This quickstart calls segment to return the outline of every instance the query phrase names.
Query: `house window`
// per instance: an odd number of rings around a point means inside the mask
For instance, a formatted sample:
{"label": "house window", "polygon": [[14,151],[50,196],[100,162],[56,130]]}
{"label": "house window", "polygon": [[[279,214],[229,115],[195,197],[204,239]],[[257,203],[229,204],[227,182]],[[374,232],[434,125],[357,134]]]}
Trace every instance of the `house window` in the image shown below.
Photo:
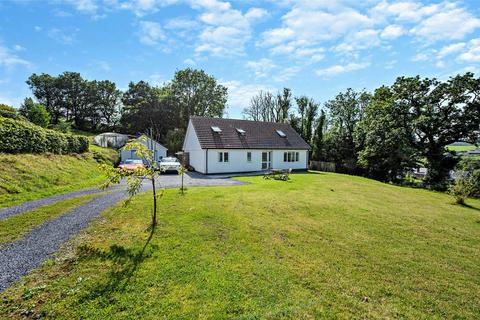
{"label": "house window", "polygon": [[252,160],[252,156],[251,152],[247,152],[247,162],[251,162]]}
{"label": "house window", "polygon": [[218,160],[220,162],[229,162],[229,156],[228,152],[219,152],[218,155],[219,155]]}
{"label": "house window", "polygon": [[284,152],[284,162],[298,162],[299,160],[299,152]]}

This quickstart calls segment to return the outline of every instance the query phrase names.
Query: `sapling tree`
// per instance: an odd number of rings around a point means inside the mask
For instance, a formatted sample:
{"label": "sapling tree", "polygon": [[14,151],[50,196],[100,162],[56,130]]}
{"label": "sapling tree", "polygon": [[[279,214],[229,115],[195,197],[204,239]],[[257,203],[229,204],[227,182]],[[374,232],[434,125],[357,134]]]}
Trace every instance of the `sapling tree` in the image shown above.
{"label": "sapling tree", "polygon": [[180,190],[182,195],[183,195],[185,190],[184,185],[184,176],[187,171],[188,171],[187,168],[182,165],[182,166],[179,167],[178,172],[181,176],[181,186]]}
{"label": "sapling tree", "polygon": [[154,159],[153,150],[148,149],[146,145],[140,141],[136,141],[127,143],[124,148],[127,150],[134,150],[139,157],[143,159],[146,164],[144,167],[140,167],[133,170],[128,170],[120,168],[114,168],[105,164],[101,165],[101,171],[107,176],[107,180],[103,187],[106,188],[113,184],[119,184],[124,178],[127,183],[127,191],[129,196],[125,202],[125,206],[129,204],[134,196],[141,191],[142,183],[144,180],[148,180],[151,184],[152,188],[153,204],[153,209],[151,225],[152,229],[157,225],[157,199],[163,195],[163,189],[159,194],[157,191],[156,182],[155,178],[161,171],[157,163]]}

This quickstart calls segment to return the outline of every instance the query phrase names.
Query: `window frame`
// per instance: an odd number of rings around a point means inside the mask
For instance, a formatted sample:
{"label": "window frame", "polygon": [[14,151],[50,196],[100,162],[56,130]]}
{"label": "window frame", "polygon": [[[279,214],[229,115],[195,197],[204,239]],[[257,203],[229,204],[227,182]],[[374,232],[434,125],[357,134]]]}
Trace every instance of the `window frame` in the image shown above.
{"label": "window frame", "polygon": [[252,162],[252,152],[248,151],[247,152],[247,162]]}

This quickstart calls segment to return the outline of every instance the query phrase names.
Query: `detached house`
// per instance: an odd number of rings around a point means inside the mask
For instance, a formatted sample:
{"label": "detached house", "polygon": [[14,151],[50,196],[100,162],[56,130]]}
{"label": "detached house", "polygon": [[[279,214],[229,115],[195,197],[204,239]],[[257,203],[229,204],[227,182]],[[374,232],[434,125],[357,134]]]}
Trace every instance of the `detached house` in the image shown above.
{"label": "detached house", "polygon": [[198,172],[206,174],[242,172],[251,172],[272,169],[308,169],[308,154],[310,147],[289,124],[243,120],[199,117],[191,117],[188,126],[182,150],[188,155],[190,165]]}

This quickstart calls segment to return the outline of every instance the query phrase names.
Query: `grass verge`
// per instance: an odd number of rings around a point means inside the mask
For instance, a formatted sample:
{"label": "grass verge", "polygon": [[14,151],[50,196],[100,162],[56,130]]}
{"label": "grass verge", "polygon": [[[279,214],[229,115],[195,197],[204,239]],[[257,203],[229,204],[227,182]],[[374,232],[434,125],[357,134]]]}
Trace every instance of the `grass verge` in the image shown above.
{"label": "grass verge", "polygon": [[35,227],[40,225],[46,221],[60,216],[77,207],[82,205],[96,197],[102,194],[93,194],[65,200],[50,205],[46,205],[36,209],[12,216],[4,220],[0,221],[0,247],[4,244],[20,239],[28,232]]}
{"label": "grass verge", "polygon": [[167,189],[160,201],[159,225],[152,237],[146,231],[151,211],[151,194],[143,194],[136,198],[129,207],[117,207],[105,212],[100,219],[68,245],[59,255],[57,260],[48,263],[0,295],[0,317],[19,319],[24,316],[63,319],[185,319],[200,318],[223,319],[402,318],[420,319],[443,318],[476,319],[480,313],[480,200],[468,200],[469,207],[452,205],[452,199],[444,194],[389,185],[358,177],[324,173],[318,174],[294,174],[289,182],[264,180],[260,177],[240,178],[253,184],[235,187],[190,188],[184,197],[172,189]]}

